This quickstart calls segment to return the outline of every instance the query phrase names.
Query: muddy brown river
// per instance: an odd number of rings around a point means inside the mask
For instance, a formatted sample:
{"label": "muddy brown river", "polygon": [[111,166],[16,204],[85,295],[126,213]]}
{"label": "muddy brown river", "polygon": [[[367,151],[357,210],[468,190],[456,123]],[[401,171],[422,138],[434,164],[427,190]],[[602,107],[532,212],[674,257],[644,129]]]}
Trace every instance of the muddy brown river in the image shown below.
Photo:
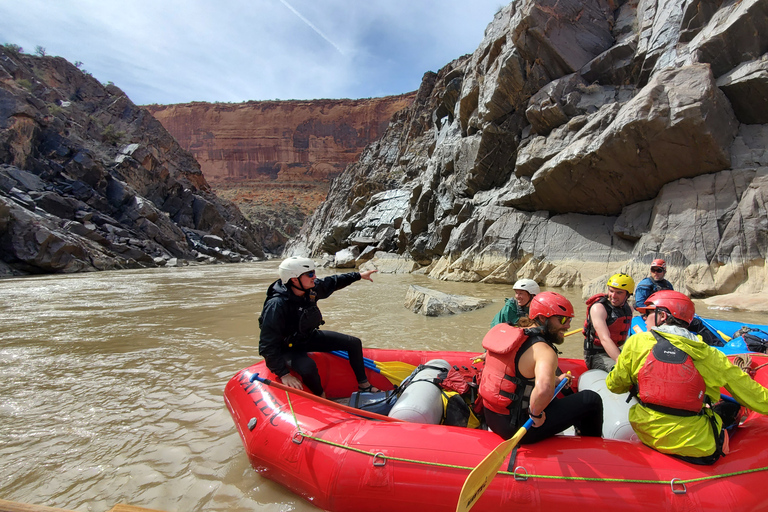
{"label": "muddy brown river", "polygon": [[[0,279],[0,498],[79,511],[104,512],[119,502],[167,511],[308,511],[317,509],[280,486],[260,477],[250,466],[222,397],[225,384],[237,371],[258,361],[258,318],[268,285],[276,278],[277,262]],[[439,282],[422,276],[374,274],[374,283],[360,281],[321,302],[327,328],[358,335],[368,347],[479,351],[482,338],[505,296],[511,296],[511,286]],[[402,306],[408,285],[417,284],[445,292],[495,299],[495,303],[483,310],[448,317],[428,318],[411,313]],[[766,315],[705,310],[702,303],[696,302],[702,316],[768,323]],[[575,330],[584,319],[584,307],[580,289],[561,291],[576,304]],[[576,334],[565,341],[564,352],[569,357],[581,357],[581,338]]]}

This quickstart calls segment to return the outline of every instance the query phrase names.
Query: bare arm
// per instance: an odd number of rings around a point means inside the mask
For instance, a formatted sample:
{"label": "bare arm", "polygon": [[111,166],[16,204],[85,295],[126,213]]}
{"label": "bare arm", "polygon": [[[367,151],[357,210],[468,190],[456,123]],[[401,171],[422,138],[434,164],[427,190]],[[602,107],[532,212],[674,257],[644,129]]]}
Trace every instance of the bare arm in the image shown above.
{"label": "bare arm", "polygon": [[613,360],[617,360],[620,354],[620,351],[615,343],[611,338],[609,329],[607,325],[607,310],[600,304],[594,304],[590,309],[590,317],[597,336],[599,339],[603,348],[606,352]]}
{"label": "bare arm", "polygon": [[[536,415],[542,414],[544,410],[551,400],[556,384],[557,354],[547,344],[541,343],[536,343],[522,356],[520,361],[521,373],[527,373],[523,367],[532,368],[534,376],[535,384],[530,397],[529,412]],[[533,418],[535,428],[544,423],[546,418],[543,414],[541,418]]]}

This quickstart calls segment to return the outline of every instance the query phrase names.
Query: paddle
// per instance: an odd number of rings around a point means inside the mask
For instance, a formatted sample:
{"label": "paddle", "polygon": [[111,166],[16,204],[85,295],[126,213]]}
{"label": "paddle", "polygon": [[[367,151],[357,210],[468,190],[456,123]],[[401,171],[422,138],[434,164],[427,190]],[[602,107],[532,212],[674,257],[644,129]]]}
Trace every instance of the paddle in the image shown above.
{"label": "paddle", "polygon": [[[529,418],[513,437],[501,443],[484,458],[469,474],[463,485],[456,508],[456,512],[466,512],[470,510],[483,494],[499,470],[502,463],[527,432],[533,423],[533,419]],[[553,395],[553,400],[570,379],[564,377],[557,386]]]}
{"label": "paddle", "polygon": [[377,420],[393,422],[402,422],[402,420],[385,416],[379,414],[348,406],[320,397],[308,392],[287,386],[281,383],[268,379],[260,377],[257,372],[250,377],[249,381],[252,382],[255,380],[267,385],[292,393],[317,402],[329,407],[336,408],[355,415]]}
{"label": "paddle", "polygon": [[566,332],[564,335],[566,337],[577,333],[582,331],[584,329],[580,328],[578,328],[571,331]]}
{"label": "paddle", "polygon": [[705,327],[715,334],[721,337],[722,340],[727,344],[732,338],[714,327],[707,320],[697,315],[693,315],[700,320]]}
{"label": "paddle", "polygon": [[[412,374],[416,367],[407,363],[397,361],[385,362],[377,362],[364,356],[364,361],[365,367],[384,376],[394,385],[399,385],[405,379]],[[349,359],[348,353],[344,351],[333,351],[332,354],[345,359]]]}

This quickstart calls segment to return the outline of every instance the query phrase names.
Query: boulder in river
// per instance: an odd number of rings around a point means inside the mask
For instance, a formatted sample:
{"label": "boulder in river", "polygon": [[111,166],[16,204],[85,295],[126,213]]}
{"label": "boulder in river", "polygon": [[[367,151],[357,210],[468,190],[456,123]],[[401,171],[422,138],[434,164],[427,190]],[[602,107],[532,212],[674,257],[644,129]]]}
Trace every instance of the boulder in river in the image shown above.
{"label": "boulder in river", "polygon": [[484,299],[461,295],[452,295],[415,285],[411,285],[407,291],[404,306],[415,313],[427,316],[440,316],[456,314],[483,308],[492,302],[490,299]]}

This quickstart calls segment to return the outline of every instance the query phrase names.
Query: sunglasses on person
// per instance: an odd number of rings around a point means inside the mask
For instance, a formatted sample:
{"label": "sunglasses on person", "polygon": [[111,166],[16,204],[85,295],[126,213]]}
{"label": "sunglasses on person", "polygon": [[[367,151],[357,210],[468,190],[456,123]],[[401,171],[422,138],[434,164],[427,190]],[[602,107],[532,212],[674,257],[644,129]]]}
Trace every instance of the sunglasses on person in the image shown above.
{"label": "sunglasses on person", "polygon": [[571,318],[572,317],[558,315],[556,317],[561,325],[565,325]]}
{"label": "sunglasses on person", "polygon": [[302,274],[300,275],[305,276],[310,278],[314,278],[316,274],[315,275],[315,271],[309,271]]}
{"label": "sunglasses on person", "polygon": [[652,267],[651,270],[652,273],[662,273],[666,271],[663,268],[659,267]]}

